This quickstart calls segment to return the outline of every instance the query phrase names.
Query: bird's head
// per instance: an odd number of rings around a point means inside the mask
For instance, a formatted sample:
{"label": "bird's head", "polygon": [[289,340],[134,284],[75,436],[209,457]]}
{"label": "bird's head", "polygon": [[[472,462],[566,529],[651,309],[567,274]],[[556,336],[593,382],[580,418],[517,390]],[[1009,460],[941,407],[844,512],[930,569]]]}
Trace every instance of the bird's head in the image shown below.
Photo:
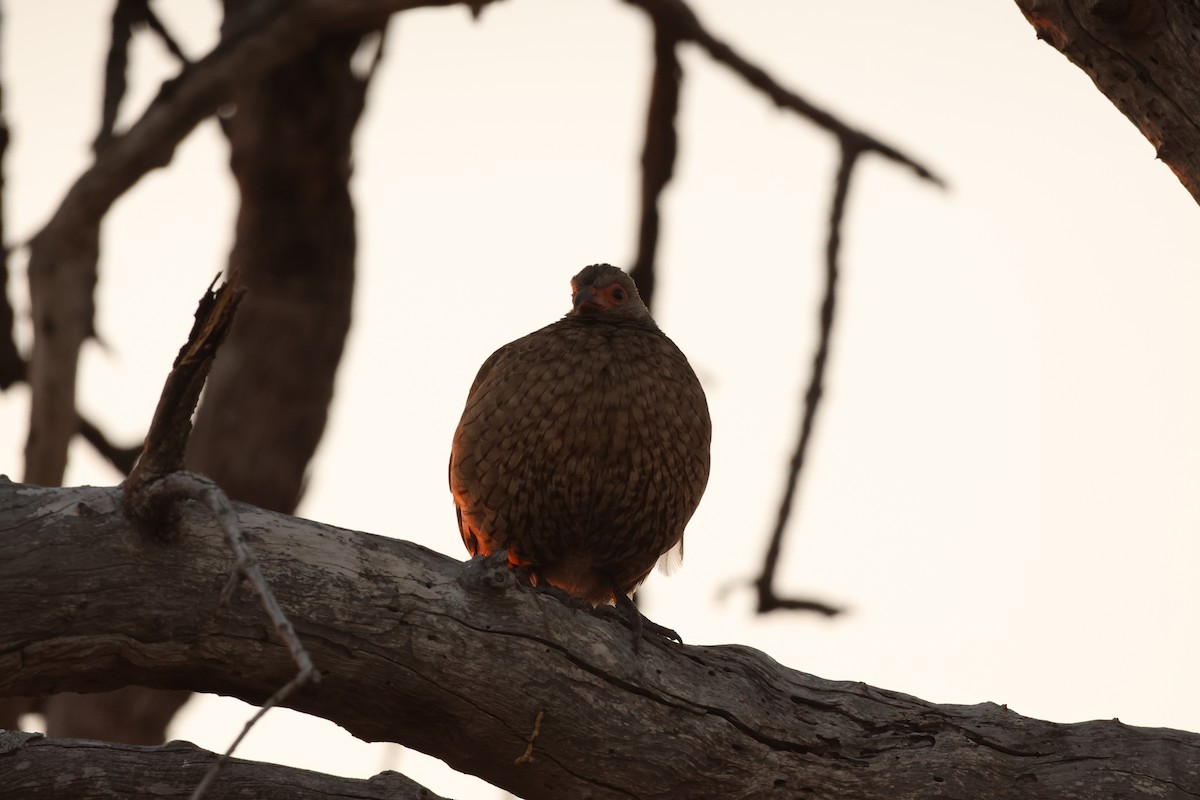
{"label": "bird's head", "polygon": [[632,279],[622,269],[606,264],[597,264],[586,267],[572,279],[572,309],[567,316],[603,320],[636,320],[653,322],[649,312],[642,300]]}

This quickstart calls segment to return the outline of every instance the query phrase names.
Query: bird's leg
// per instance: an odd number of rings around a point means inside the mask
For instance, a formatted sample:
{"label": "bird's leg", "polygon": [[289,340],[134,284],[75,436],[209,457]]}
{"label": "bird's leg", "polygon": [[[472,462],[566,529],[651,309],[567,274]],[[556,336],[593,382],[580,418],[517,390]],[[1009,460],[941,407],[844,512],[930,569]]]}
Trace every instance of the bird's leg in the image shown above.
{"label": "bird's leg", "polygon": [[539,571],[533,564],[522,560],[510,551],[498,550],[488,557],[490,561],[494,559],[497,566],[502,564],[508,567],[517,580],[518,584],[537,591],[542,589],[546,584]]}
{"label": "bird's leg", "polygon": [[635,619],[632,625],[635,632],[640,632],[649,639],[653,639],[651,634],[671,640],[682,644],[682,639],[676,631],[651,621],[642,614],[630,596],[622,593],[616,598],[616,609]]}
{"label": "bird's leg", "polygon": [[514,575],[520,585],[533,589],[537,589],[538,580],[534,568],[528,564],[515,563],[509,560],[507,565]]}
{"label": "bird's leg", "polygon": [[555,598],[569,607],[577,609],[591,611],[593,608],[590,602],[584,599],[571,594],[559,587],[549,583],[539,576],[536,581],[532,586],[535,592],[546,594]]}
{"label": "bird's leg", "polygon": [[508,565],[517,578],[518,583],[527,587],[538,593],[545,594],[553,597],[569,607],[580,609],[591,610],[593,606],[585,600],[571,594],[559,587],[553,585],[542,576],[540,571],[535,565],[518,560],[510,553],[507,557]]}
{"label": "bird's leg", "polygon": [[681,637],[673,630],[655,623],[644,616],[630,597],[623,593],[617,593],[615,597],[615,606],[603,605],[595,607],[595,612],[601,616],[615,617],[633,632],[633,647],[635,653],[639,652],[642,637],[653,642],[658,636],[682,643]]}

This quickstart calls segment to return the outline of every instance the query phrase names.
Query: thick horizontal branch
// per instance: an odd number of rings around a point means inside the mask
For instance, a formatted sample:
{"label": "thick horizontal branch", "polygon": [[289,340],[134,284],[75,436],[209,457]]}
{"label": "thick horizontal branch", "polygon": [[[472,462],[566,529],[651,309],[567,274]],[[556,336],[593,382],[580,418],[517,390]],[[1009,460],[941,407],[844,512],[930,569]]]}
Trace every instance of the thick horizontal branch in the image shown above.
{"label": "thick horizontal branch", "polygon": [[[510,572],[473,561],[466,566],[417,545],[239,506],[240,521],[281,604],[322,673],[321,683],[294,694],[287,705],[334,721],[362,739],[398,741],[527,798],[733,797],[750,798],[836,797],[1195,798],[1200,792],[1200,734],[1125,726],[1116,720],[1060,725],[1025,718],[997,705],[945,706],[858,683],[828,681],[784,668],[760,652],[741,646],[699,647],[663,643],[644,646],[635,658],[628,632],[618,624],[517,586]],[[0,697],[103,690],[131,684],[222,693],[259,703],[294,674],[293,661],[248,590],[241,590],[225,608],[217,599],[234,565],[220,532],[201,509],[185,509],[178,530],[168,537],[141,535],[121,517],[118,488],[51,489],[0,482],[0,691]]]}
{"label": "thick horizontal branch", "polygon": [[[0,798],[20,798],[24,800],[106,800],[116,797],[188,798],[217,755],[186,742],[177,741],[154,747],[119,744],[79,739],[53,739],[11,731],[0,731],[0,773],[6,777],[0,785]],[[385,772],[366,780],[346,778],[272,764],[228,758],[219,777],[205,794],[206,800],[241,800],[249,796],[246,787],[252,787],[255,800],[335,800],[342,797],[360,800],[441,800],[437,796],[397,772]]]}
{"label": "thick horizontal branch", "polygon": [[1194,2],[1164,2],[1160,0],[1017,0],[1017,4],[1041,37],[1086,73],[1116,107],[1132,121],[1195,199],[1200,203],[1200,50],[1196,36],[1200,26],[1200,5]]}

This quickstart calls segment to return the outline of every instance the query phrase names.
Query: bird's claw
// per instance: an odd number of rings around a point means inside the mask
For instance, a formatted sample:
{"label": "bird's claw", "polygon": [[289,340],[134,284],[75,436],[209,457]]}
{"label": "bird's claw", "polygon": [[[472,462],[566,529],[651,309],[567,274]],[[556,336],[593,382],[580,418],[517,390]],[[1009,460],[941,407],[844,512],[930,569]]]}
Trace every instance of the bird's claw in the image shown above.
{"label": "bird's claw", "polygon": [[682,643],[681,637],[673,630],[653,622],[644,616],[628,596],[622,594],[617,598],[615,606],[603,605],[593,609],[598,616],[615,618],[633,632],[633,648],[636,655],[640,650],[640,642],[644,638],[650,641],[657,641],[662,638]]}
{"label": "bird's claw", "polygon": [[569,607],[574,609],[592,611],[593,607],[588,601],[576,596],[572,595],[564,590],[545,581],[540,581],[531,585],[535,592],[548,595],[555,598]]}

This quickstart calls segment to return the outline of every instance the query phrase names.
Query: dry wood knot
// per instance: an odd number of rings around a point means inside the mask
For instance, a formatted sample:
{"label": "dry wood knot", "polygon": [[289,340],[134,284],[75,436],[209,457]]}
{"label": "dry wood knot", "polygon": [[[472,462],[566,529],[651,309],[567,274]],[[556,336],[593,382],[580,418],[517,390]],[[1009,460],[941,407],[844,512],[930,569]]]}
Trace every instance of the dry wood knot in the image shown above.
{"label": "dry wood knot", "polygon": [[1122,36],[1129,37],[1141,36],[1159,21],[1160,9],[1157,0],[1092,0],[1088,10],[1091,15]]}
{"label": "dry wood knot", "polygon": [[501,549],[489,556],[476,556],[464,563],[457,579],[460,585],[469,590],[482,591],[491,594],[503,594],[517,583],[516,575],[509,566],[507,552]]}
{"label": "dry wood knot", "polygon": [[28,732],[12,730],[0,730],[0,754],[4,754],[21,749],[25,744],[31,740],[42,738],[44,734],[33,732]]}

